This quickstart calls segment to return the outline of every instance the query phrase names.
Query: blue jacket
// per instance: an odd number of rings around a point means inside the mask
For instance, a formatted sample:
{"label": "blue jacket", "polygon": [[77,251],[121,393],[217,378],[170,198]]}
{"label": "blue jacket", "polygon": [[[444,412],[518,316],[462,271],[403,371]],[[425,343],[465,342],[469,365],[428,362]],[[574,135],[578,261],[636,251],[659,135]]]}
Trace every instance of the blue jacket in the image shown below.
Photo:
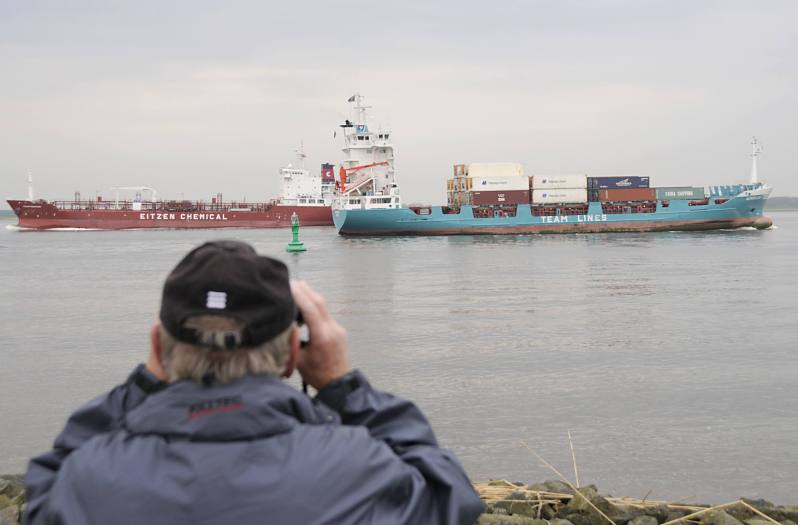
{"label": "blue jacket", "polygon": [[162,389],[142,365],[124,383],[73,413],[51,452],[32,459],[26,478],[28,505],[24,523],[137,524],[284,524],[405,523],[436,524],[474,523],[484,508],[454,454],[438,447],[433,432],[420,410],[412,403],[373,389],[362,374],[355,371],[321,390],[315,401],[278,379],[254,375],[226,385],[206,387],[185,380]]}

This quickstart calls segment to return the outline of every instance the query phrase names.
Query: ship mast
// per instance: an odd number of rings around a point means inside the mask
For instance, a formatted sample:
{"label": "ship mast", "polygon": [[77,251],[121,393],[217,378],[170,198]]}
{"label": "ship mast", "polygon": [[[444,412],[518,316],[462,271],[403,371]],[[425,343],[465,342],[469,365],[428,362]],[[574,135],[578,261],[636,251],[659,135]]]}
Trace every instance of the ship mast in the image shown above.
{"label": "ship mast", "polygon": [[752,147],[752,151],[751,155],[752,159],[752,163],[750,179],[750,184],[757,184],[758,182],[757,162],[757,158],[762,151],[762,149],[757,140],[755,135],[751,143]]}
{"label": "ship mast", "polygon": [[305,160],[307,156],[304,151],[304,148],[303,141],[300,141],[300,144],[297,150],[295,150],[297,155],[297,159],[300,165],[300,169],[304,171],[305,169]]}
{"label": "ship mast", "polygon": [[28,201],[33,202],[34,200],[34,195],[33,186],[32,175],[29,171],[27,180],[28,186]]}
{"label": "ship mast", "polygon": [[363,96],[358,92],[353,95],[349,100],[355,102],[354,107],[357,112],[356,124],[363,126],[367,126],[366,115],[368,109],[371,109],[371,106],[367,106],[363,105]]}

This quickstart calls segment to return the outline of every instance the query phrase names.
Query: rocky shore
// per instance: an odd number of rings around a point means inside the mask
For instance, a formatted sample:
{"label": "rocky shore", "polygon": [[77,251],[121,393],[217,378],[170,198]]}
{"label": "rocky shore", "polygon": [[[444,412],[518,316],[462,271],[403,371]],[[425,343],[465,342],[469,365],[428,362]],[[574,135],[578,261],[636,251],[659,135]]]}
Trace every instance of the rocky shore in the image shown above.
{"label": "rocky shore", "polygon": [[[742,499],[715,506],[644,500],[600,495],[595,486],[591,485],[574,490],[570,485],[560,481],[550,481],[529,485],[499,480],[474,484],[486,506],[486,513],[480,517],[478,524],[483,525],[709,525],[798,525],[798,505],[778,506],[765,500]],[[25,508],[23,477],[19,475],[0,476],[0,525],[18,525]]]}
{"label": "rocky shore", "polygon": [[561,481],[548,481],[531,485],[496,480],[474,485],[488,508],[478,522],[482,525],[715,525],[798,525],[798,505],[778,506],[766,500],[741,499],[715,506],[634,499],[622,497],[601,496],[594,484],[576,489],[571,485]]}
{"label": "rocky shore", "polygon": [[0,525],[16,525],[20,520],[25,508],[25,500],[23,479],[23,475],[6,475],[0,477]]}

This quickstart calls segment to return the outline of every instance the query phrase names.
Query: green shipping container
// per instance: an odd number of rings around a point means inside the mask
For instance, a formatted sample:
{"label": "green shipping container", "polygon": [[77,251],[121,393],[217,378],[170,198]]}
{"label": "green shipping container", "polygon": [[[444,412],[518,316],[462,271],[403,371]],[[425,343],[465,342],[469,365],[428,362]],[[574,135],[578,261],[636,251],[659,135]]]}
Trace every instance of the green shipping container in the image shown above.
{"label": "green shipping container", "polygon": [[659,200],[701,200],[705,198],[704,189],[703,187],[661,187],[656,189],[656,198]]}

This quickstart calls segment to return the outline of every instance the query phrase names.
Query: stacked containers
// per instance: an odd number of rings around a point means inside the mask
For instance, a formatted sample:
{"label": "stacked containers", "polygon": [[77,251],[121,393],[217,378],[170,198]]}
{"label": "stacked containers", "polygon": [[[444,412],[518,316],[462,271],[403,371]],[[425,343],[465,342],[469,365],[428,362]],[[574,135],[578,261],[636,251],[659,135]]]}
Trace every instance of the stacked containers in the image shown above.
{"label": "stacked containers", "polygon": [[462,192],[465,190],[466,182],[466,177],[468,173],[468,166],[465,164],[455,164],[453,167],[453,178],[447,180],[447,201],[449,206],[459,206],[464,204],[464,196]]}
{"label": "stacked containers", "polygon": [[466,165],[455,165],[453,169],[455,177],[450,179],[452,187],[448,194],[449,205],[456,205],[471,204],[483,206],[494,205],[513,205],[529,202],[529,191],[528,182],[523,172],[523,166],[518,163],[475,163]]}
{"label": "stacked containers", "polygon": [[534,204],[563,204],[586,203],[588,198],[587,191],[587,177],[583,175],[574,175],[570,176],[534,176],[530,178],[530,182],[532,189],[532,197],[531,202]]}
{"label": "stacked containers", "polygon": [[609,176],[605,177],[588,177],[588,189],[621,189],[644,188],[649,188],[649,177],[633,176]]}
{"label": "stacked containers", "polygon": [[598,192],[598,201],[605,202],[618,202],[641,201],[652,201],[656,200],[656,190],[653,188],[634,188],[630,189],[606,189],[592,190]]}
{"label": "stacked containers", "polygon": [[527,179],[524,177],[475,177],[471,176],[469,180],[471,184],[471,192],[473,204],[478,205],[508,204],[509,205],[528,203],[530,198]]}
{"label": "stacked containers", "polygon": [[523,177],[524,173],[523,166],[519,163],[472,163],[467,166],[466,176],[471,177],[485,178],[504,177]]}
{"label": "stacked containers", "polygon": [[662,187],[660,188],[656,188],[656,199],[661,200],[701,200],[705,198],[704,187]]}

